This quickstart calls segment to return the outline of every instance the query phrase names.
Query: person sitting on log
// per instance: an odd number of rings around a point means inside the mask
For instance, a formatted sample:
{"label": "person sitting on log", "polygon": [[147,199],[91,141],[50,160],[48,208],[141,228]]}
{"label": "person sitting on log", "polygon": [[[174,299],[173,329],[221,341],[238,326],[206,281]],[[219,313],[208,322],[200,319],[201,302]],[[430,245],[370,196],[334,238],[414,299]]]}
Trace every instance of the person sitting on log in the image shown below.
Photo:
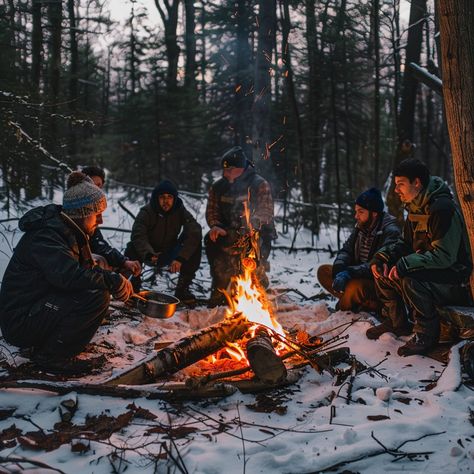
{"label": "person sitting on log", "polygon": [[210,229],[205,238],[205,246],[210,268],[212,282],[209,306],[224,305],[226,301],[224,295],[218,290],[227,289],[231,277],[241,273],[240,268],[241,253],[236,247],[238,240],[249,231],[245,216],[245,207],[249,211],[251,226],[259,232],[260,260],[255,272],[263,288],[268,287],[268,279],[266,273],[272,240],[275,236],[273,217],[274,212],[272,195],[269,183],[255,171],[253,165],[247,158],[241,147],[236,146],[226,152],[222,157],[221,164],[223,171],[223,176],[210,187],[206,212],[206,219]]}
{"label": "person sitting on log", "polygon": [[[159,183],[153,191],[149,203],[139,211],[132,228],[131,240],[127,246],[125,254],[131,258],[157,268],[167,267],[171,273],[179,273],[178,281],[175,290],[175,296],[185,304],[195,304],[196,298],[190,290],[190,286],[200,265],[202,249],[202,227],[186,208],[178,193],[176,186],[170,180],[164,180]],[[131,278],[137,292],[141,284],[141,278]]]}
{"label": "person sitting on log", "polygon": [[[99,227],[97,227],[94,233],[90,238],[90,245],[95,263],[105,269],[123,272],[127,276],[131,274],[138,277],[141,273],[141,263],[137,260],[131,260],[124,255],[118,250],[114,248],[105,240]],[[91,178],[95,185],[102,189],[105,184],[105,173],[103,169],[97,166],[87,166],[82,168],[82,172]]]}
{"label": "person sitting on log", "polygon": [[384,205],[380,191],[375,188],[370,188],[359,195],[355,202],[354,215],[356,222],[355,228],[338,253],[333,265],[325,264],[319,267],[317,273],[318,281],[324,289],[339,299],[335,309],[346,311],[377,311],[379,307],[375,290],[374,279],[370,267],[369,262],[377,250],[384,246],[397,240],[400,235],[400,230],[394,217],[384,211]]}
{"label": "person sitting on log", "polygon": [[413,337],[398,349],[398,355],[403,356],[426,353],[438,343],[440,328],[440,320],[435,306],[451,304],[462,305],[470,301],[469,280],[472,269],[470,250],[463,218],[448,187],[440,177],[432,176],[425,164],[416,159],[405,159],[393,171],[396,192],[408,213],[404,223],[402,236],[399,240],[380,249],[371,262],[371,268],[375,278],[376,292],[382,303],[383,322],[367,331],[367,338],[377,340],[383,333],[390,332],[398,336],[407,335],[412,332],[412,325],[408,318],[409,314],[414,320]]}
{"label": "person sitting on log", "polygon": [[72,374],[87,372],[94,368],[94,361],[75,358],[92,338],[107,313],[111,294],[120,301],[127,301],[133,293],[132,285],[126,278],[118,273],[105,270],[94,264],[88,240],[102,222],[102,213],[107,205],[105,194],[82,172],[74,172],[68,177],[67,188],[63,196],[63,206],[52,204],[30,210],[19,220],[19,229],[25,233],[16,246],[3,278],[0,293],[0,327],[5,341],[19,347],[31,349],[32,361],[42,369],[55,373]]}

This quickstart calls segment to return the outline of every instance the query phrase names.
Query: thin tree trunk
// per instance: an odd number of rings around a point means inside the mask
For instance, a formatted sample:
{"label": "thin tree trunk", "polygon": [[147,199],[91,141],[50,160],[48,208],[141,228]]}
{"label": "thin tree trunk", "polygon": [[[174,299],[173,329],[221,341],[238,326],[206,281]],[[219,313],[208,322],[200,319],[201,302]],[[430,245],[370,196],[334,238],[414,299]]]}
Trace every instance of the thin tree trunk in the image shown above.
{"label": "thin tree trunk", "polygon": [[[167,76],[166,80],[168,91],[177,91],[177,75],[180,50],[177,40],[178,7],[179,7],[180,0],[171,0],[171,3],[167,0],[155,0],[155,4],[158,10],[164,25],[165,33],[165,44],[168,63],[167,68]],[[165,8],[161,5],[161,1],[163,1]]]}
{"label": "thin tree trunk", "polygon": [[[403,80],[403,88],[400,113],[399,117],[398,142],[394,163],[397,164],[402,160],[410,156],[413,151],[412,144],[414,140],[415,111],[418,82],[412,73],[409,64],[413,62],[419,65],[422,46],[423,34],[423,19],[426,14],[426,0],[412,0],[411,4],[404,73]],[[398,215],[401,221],[402,217],[400,210],[400,201],[393,191],[393,182],[386,200],[390,212],[394,215]]]}
{"label": "thin tree trunk", "polygon": [[[77,109],[78,93],[78,46],[76,32],[76,24],[74,0],[68,0],[69,31],[70,41],[70,57],[69,80],[69,110],[71,115],[75,115]],[[72,156],[76,154],[76,136],[74,128],[71,122],[69,124],[69,152]]]}
{"label": "thin tree trunk", "polygon": [[273,178],[273,168],[271,158],[271,145],[272,141],[271,132],[271,104],[272,96],[270,71],[272,67],[272,59],[275,43],[276,11],[276,0],[259,0],[258,29],[258,43],[255,61],[255,88],[254,95],[252,140],[254,161],[258,163],[264,174],[269,179]]}
{"label": "thin tree trunk", "polygon": [[35,0],[33,0],[32,15],[32,51],[31,56],[32,64],[31,71],[32,93],[33,96],[37,101],[39,97],[42,56],[42,50],[43,38],[41,16],[41,10],[42,2]]}
{"label": "thin tree trunk", "polygon": [[237,0],[236,10],[237,22],[237,39],[235,48],[236,54],[236,69],[235,73],[236,83],[234,96],[235,100],[234,119],[234,141],[236,145],[240,145],[246,152],[248,156],[252,156],[252,150],[248,143],[252,129],[251,113],[252,97],[250,93],[253,87],[253,76],[251,67],[253,63],[252,52],[249,41],[250,34],[249,15],[249,11],[251,3],[247,0]]}
{"label": "thin tree trunk", "polygon": [[309,156],[311,160],[308,164],[307,168],[311,177],[309,193],[309,202],[313,202],[321,194],[320,187],[321,132],[321,121],[320,117],[321,113],[321,89],[322,85],[321,76],[321,68],[320,51],[318,46],[316,12],[316,0],[306,0],[305,4],[306,22],[306,34],[308,54],[309,70],[309,109],[310,137]]}
{"label": "thin tree trunk", "polygon": [[296,94],[296,91],[293,76],[293,70],[291,62],[291,50],[289,42],[289,35],[291,28],[291,22],[289,8],[289,0],[282,0],[283,11],[282,20],[282,55],[286,70],[285,73],[285,80],[287,87],[288,96],[293,117],[295,124],[296,135],[298,147],[298,152],[297,169],[298,177],[301,179],[302,189],[309,189],[306,180],[310,178],[303,173],[303,164],[305,160],[305,156],[303,130]]}
{"label": "thin tree trunk", "polygon": [[374,141],[373,145],[374,181],[375,186],[379,187],[380,147],[380,42],[379,19],[379,8],[380,10],[379,0],[373,0],[372,11],[372,20],[374,45],[374,101],[373,105],[374,109]]}
{"label": "thin tree trunk", "polygon": [[195,11],[194,0],[184,0],[185,8],[185,37],[186,53],[185,76],[185,83],[186,89],[194,95],[196,92],[196,47],[195,24]]}
{"label": "thin tree trunk", "polygon": [[[452,152],[456,189],[467,227],[471,250],[474,253],[474,114],[474,2],[470,0],[459,0],[455,2],[447,0],[438,0],[441,40],[443,77],[443,90],[447,120]],[[474,296],[474,276],[471,274],[471,292]]]}

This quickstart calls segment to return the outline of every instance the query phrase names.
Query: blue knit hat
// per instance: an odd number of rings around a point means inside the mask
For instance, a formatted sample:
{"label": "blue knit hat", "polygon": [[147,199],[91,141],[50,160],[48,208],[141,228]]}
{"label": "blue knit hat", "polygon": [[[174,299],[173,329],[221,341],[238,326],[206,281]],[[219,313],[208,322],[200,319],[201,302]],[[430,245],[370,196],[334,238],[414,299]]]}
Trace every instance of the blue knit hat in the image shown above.
{"label": "blue knit hat", "polygon": [[377,188],[370,188],[359,195],[354,203],[360,206],[369,211],[377,212],[379,213],[383,212],[384,207],[384,203],[382,198],[381,193]]}

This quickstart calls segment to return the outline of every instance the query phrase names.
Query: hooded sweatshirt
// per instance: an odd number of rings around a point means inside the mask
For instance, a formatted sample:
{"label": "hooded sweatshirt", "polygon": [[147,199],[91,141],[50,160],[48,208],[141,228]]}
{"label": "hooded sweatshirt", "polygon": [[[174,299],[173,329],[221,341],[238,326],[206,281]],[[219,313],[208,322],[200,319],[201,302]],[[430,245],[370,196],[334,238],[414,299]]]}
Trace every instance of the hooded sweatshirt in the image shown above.
{"label": "hooded sweatshirt", "polygon": [[[202,230],[200,225],[190,213],[186,210],[175,186],[169,181],[162,181],[153,191],[149,203],[139,211],[132,228],[131,241],[140,261],[146,261],[150,256],[170,250],[180,241],[182,246],[176,259],[182,262],[189,260],[199,246],[202,238]],[[159,194],[170,194],[175,198],[172,208],[166,212],[160,207],[158,199]]]}
{"label": "hooded sweatshirt", "polygon": [[[404,224],[402,237],[395,244],[384,247],[375,255],[375,259],[388,263],[389,267],[396,264],[398,273],[402,277],[417,272],[419,276],[427,280],[450,283],[463,283],[468,280],[472,269],[470,250],[463,218],[448,187],[441,178],[432,175],[428,184],[413,201],[405,206],[408,214]],[[442,270],[433,274],[433,270]]]}

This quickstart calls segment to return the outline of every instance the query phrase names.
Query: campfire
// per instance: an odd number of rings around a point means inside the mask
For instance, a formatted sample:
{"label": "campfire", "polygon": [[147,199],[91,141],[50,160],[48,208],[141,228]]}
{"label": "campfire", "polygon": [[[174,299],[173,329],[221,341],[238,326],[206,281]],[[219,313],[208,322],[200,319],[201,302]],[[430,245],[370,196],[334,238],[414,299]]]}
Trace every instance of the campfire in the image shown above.
{"label": "campfire", "polygon": [[154,383],[177,372],[183,373],[192,388],[207,386],[213,381],[245,381],[259,384],[260,389],[295,382],[294,372],[290,375],[288,371],[310,363],[318,371],[327,370],[333,373],[332,366],[338,360],[349,357],[347,349],[331,351],[342,344],[342,338],[332,338],[325,342],[319,337],[310,337],[307,333],[288,334],[277,321],[265,291],[260,284],[257,276],[258,266],[260,261],[258,232],[250,226],[250,231],[239,239],[236,245],[240,255],[241,273],[232,278],[228,289],[222,290],[229,304],[223,321],[182,339],[151,355],[142,363],[108,379],[105,383],[109,385]]}

